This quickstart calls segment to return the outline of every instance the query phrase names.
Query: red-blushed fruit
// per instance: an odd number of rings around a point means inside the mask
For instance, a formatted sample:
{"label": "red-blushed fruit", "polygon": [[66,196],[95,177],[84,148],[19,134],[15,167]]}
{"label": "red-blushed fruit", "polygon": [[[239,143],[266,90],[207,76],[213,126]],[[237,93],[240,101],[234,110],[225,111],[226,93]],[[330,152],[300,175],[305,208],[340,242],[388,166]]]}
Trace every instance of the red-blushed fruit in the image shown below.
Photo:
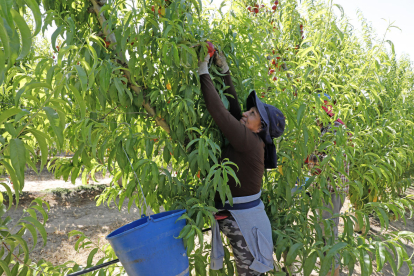
{"label": "red-blushed fruit", "polygon": [[54,54],[52,58],[55,59],[55,58]]}
{"label": "red-blushed fruit", "polygon": [[277,5],[273,5],[272,8],[273,11],[276,11],[277,7]]}
{"label": "red-blushed fruit", "polygon": [[133,43],[132,41],[131,46],[134,45],[134,41]]}
{"label": "red-blushed fruit", "polygon": [[155,6],[153,4],[151,7],[151,11],[154,12],[155,12]]}
{"label": "red-blushed fruit", "polygon": [[248,5],[247,10],[250,12],[252,12],[252,8],[249,6]]}
{"label": "red-blushed fruit", "polygon": [[273,74],[274,72],[275,74],[275,70],[274,69],[270,69],[269,71],[269,75]]}
{"label": "red-blushed fruit", "polygon": [[210,42],[208,41],[206,42],[208,45],[208,53],[210,56],[211,57],[212,57],[215,51],[214,45]]}
{"label": "red-blushed fruit", "polygon": [[257,14],[259,12],[259,8],[255,7],[253,8],[253,12]]}
{"label": "red-blushed fruit", "polygon": [[171,102],[169,101],[166,103],[169,104]]}
{"label": "red-blushed fruit", "polygon": [[256,2],[255,7],[258,8],[259,8],[259,6]]}
{"label": "red-blushed fruit", "polygon": [[261,8],[264,8],[266,6],[263,4],[262,3]]}
{"label": "red-blushed fruit", "polygon": [[275,54],[275,50],[273,50],[272,53]]}
{"label": "red-blushed fruit", "polygon": [[302,39],[304,39],[304,36],[302,36]]}
{"label": "red-blushed fruit", "polygon": [[272,61],[273,66],[274,65],[276,65],[276,60],[274,58]]}
{"label": "red-blushed fruit", "polygon": [[279,58],[281,57],[276,57],[277,60],[281,59]]}
{"label": "red-blushed fruit", "polygon": [[274,76],[273,81],[276,81],[277,79],[277,77],[275,77]]}
{"label": "red-blushed fruit", "polygon": [[280,4],[279,3],[277,0],[273,3],[276,5]]}
{"label": "red-blushed fruit", "polygon": [[303,25],[301,23],[300,27],[301,31],[303,29]]}

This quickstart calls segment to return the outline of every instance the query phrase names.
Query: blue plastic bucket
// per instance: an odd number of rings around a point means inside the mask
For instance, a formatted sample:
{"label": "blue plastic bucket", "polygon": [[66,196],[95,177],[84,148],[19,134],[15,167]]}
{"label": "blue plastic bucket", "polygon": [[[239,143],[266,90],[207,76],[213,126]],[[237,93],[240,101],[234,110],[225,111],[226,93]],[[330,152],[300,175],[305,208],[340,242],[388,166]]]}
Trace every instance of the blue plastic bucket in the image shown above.
{"label": "blue plastic bucket", "polygon": [[175,221],[187,210],[174,210],[152,215],[150,217],[144,216],[140,219],[119,228],[111,233],[106,237],[129,276],[155,276],[159,275],[172,276],[185,276],[189,275],[189,263],[182,239],[176,239],[182,229],[186,224],[186,220]]}

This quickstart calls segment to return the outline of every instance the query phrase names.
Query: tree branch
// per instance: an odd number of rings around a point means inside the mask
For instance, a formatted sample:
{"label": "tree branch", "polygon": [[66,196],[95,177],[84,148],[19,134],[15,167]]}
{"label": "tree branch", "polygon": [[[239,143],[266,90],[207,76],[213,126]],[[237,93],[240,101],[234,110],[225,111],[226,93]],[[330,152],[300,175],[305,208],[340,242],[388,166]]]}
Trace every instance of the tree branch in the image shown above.
{"label": "tree branch", "polygon": [[[107,21],[103,14],[100,12],[101,8],[100,4],[102,1],[99,2],[95,0],[90,0],[93,5],[93,8],[97,16],[104,33],[107,41],[110,41],[113,49],[116,44],[116,39],[114,33],[108,29],[106,22]],[[157,125],[162,127],[169,135],[171,131],[169,126],[163,118],[156,116],[156,111],[148,102],[144,100],[142,105],[149,115],[154,118]],[[125,69],[124,73],[132,90],[137,94],[144,93],[141,87],[132,84],[131,79],[130,72]],[[127,67],[127,64],[125,56],[122,52],[120,52],[118,61],[122,66]],[[144,98],[145,100],[145,93]]]}

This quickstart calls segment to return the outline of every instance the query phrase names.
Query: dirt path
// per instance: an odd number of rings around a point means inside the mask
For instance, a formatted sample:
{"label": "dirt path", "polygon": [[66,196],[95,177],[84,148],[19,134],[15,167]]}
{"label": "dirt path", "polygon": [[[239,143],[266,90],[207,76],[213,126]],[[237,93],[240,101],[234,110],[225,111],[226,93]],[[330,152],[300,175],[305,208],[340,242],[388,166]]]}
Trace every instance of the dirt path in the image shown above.
{"label": "dirt path", "polygon": [[[68,233],[73,230],[77,230],[81,231],[88,237],[90,237],[92,242],[101,246],[107,243],[105,237],[114,230],[127,223],[134,221],[140,217],[140,213],[139,209],[133,206],[128,214],[127,208],[128,204],[126,199],[123,206],[120,211],[113,204],[108,207],[107,205],[96,206],[94,198],[104,188],[101,186],[93,189],[84,190],[80,188],[74,189],[70,194],[66,189],[66,193],[38,192],[27,194],[22,199],[17,209],[11,210],[8,214],[15,222],[19,219],[34,197],[40,196],[50,204],[49,218],[45,227],[48,235],[47,246],[42,248],[42,240],[39,235],[37,247],[29,254],[32,260],[36,262],[41,259],[49,261],[54,265],[62,264],[70,260],[72,260],[85,267],[90,249],[82,249],[77,252],[74,247],[77,237],[68,238]],[[26,239],[30,248],[33,246],[30,234],[26,234]],[[103,252],[99,252],[95,255],[94,262],[104,256]]]}

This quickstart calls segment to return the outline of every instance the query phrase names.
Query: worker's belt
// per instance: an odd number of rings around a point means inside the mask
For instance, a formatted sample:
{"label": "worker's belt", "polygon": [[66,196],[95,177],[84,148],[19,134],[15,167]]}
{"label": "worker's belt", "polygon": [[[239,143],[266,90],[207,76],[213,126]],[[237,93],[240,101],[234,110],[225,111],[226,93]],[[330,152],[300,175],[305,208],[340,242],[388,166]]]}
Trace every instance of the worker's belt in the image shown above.
{"label": "worker's belt", "polygon": [[249,209],[258,206],[262,200],[259,198],[255,200],[250,202],[243,203],[233,204],[233,206],[227,203],[223,205],[222,202],[216,202],[215,204],[215,208],[217,209],[234,210],[238,210]]}

